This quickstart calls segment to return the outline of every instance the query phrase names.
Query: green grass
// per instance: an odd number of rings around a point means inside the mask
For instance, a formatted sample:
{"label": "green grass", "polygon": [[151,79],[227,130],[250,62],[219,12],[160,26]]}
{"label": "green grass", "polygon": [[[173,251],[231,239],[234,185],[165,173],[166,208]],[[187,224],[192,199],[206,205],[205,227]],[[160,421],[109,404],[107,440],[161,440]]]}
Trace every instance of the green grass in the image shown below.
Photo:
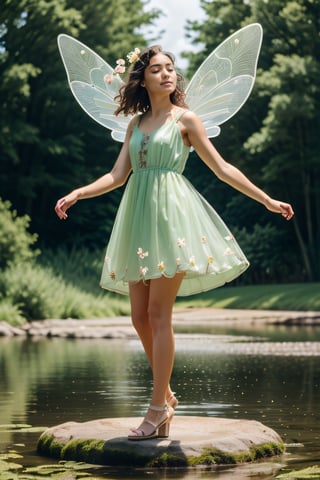
{"label": "green grass", "polygon": [[191,297],[178,299],[176,303],[177,307],[207,308],[211,307],[216,308],[243,309],[280,310],[307,311],[320,311],[320,283],[300,283],[298,284],[256,285],[254,286],[227,286],[223,287]]}
{"label": "green grass", "polygon": [[[20,325],[29,320],[42,320],[48,318],[104,318],[130,314],[130,305],[128,296],[119,295],[104,291],[98,286],[102,267],[101,252],[76,251],[68,252],[61,249],[57,252],[45,252],[36,263],[32,262],[13,265],[0,274],[0,321],[5,321],[13,325]],[[229,285],[190,297],[178,297],[174,308],[212,308],[269,310],[320,311],[320,283],[303,283],[299,284],[289,284],[242,286],[233,286]]]}

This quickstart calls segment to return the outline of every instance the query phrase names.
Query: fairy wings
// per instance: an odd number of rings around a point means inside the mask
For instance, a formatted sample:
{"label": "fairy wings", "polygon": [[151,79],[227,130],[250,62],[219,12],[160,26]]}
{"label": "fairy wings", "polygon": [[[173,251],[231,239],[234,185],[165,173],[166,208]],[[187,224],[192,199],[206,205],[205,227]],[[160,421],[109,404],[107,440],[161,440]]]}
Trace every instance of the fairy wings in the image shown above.
{"label": "fairy wings", "polygon": [[[193,76],[186,89],[186,102],[189,108],[199,116],[204,125],[209,139],[220,134],[220,125],[230,119],[242,106],[250,95],[255,80],[257,63],[262,40],[262,29],[260,24],[253,23],[235,32],[220,44],[203,62]],[[124,82],[118,74],[114,75],[114,69],[104,60],[92,50],[82,43],[70,36],[62,34],[58,36],[58,46],[67,74],[69,85],[74,96],[86,113],[98,123],[111,130],[112,139],[123,142],[131,116],[119,115],[115,117],[114,112],[119,105],[114,100]]]}

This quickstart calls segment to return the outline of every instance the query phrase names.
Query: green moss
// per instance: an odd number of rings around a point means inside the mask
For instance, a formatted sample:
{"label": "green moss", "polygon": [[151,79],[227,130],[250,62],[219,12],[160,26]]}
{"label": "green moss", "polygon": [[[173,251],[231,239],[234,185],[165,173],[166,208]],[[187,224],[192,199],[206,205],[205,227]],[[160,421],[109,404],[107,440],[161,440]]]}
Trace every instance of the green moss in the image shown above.
{"label": "green moss", "polygon": [[282,454],[285,450],[285,447],[283,443],[279,443],[269,442],[268,443],[261,445],[256,446],[251,449],[254,454],[254,460],[257,460],[261,458],[269,457],[278,455]]}
{"label": "green moss", "polygon": [[42,454],[48,456],[52,458],[57,458],[57,459],[61,458],[61,450],[63,445],[59,443],[55,440],[53,435],[42,435],[39,440],[37,446],[37,451]]}
{"label": "green moss", "polygon": [[91,439],[85,440],[71,440],[61,448],[61,457],[62,459],[88,462],[94,464],[103,464],[105,460],[105,453],[104,449],[105,441],[103,440]]}
{"label": "green moss", "polygon": [[169,454],[165,452],[159,456],[153,459],[146,464],[146,467],[153,468],[174,467],[184,467],[188,466],[188,462],[186,457],[173,454]]}
{"label": "green moss", "polygon": [[252,462],[259,459],[278,455],[284,452],[285,449],[284,444],[280,443],[269,442],[264,444],[251,447],[249,451],[246,451],[230,454],[217,449],[208,448],[204,449],[201,456],[188,457],[188,463],[190,466],[203,465],[223,465],[245,463]]}
{"label": "green moss", "polygon": [[57,442],[52,435],[42,435],[39,440],[38,445],[38,449],[39,453],[55,458],[85,462],[93,464],[116,466],[130,466],[155,468],[164,467],[183,467],[203,465],[226,465],[250,462],[263,458],[278,455],[284,452],[284,445],[280,443],[269,442],[261,445],[253,446],[250,450],[231,454],[209,447],[205,448],[200,456],[195,456],[187,457],[182,454],[175,454],[164,452],[150,460],[150,456],[143,453],[144,449],[138,450],[128,445],[126,449],[120,448],[106,448],[104,440],[91,439],[81,440],[71,440],[64,445]]}

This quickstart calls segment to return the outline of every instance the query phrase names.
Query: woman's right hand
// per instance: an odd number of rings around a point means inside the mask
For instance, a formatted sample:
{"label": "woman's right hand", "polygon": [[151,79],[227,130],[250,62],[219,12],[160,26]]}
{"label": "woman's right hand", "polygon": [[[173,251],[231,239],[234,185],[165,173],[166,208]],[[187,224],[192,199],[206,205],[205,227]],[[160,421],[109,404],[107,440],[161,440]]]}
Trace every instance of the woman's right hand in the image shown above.
{"label": "woman's right hand", "polygon": [[78,201],[79,197],[77,192],[76,190],[58,200],[55,206],[55,211],[59,218],[65,220],[68,218],[66,211]]}

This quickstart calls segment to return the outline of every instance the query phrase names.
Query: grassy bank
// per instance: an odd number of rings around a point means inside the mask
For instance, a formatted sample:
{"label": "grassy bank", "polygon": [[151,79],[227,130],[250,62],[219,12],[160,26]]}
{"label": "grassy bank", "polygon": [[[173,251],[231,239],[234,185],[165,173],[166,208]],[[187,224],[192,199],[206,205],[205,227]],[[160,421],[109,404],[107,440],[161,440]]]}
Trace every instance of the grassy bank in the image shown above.
{"label": "grassy bank", "polygon": [[[130,306],[128,297],[103,291],[99,286],[99,281],[101,269],[101,261],[98,254],[84,252],[81,256],[79,252],[69,253],[61,250],[57,255],[49,252],[36,264],[32,263],[14,265],[0,274],[0,320],[19,326],[29,320],[40,320],[50,318],[96,318],[111,317],[130,314]],[[256,309],[308,311],[320,311],[320,283],[305,283],[301,284],[238,286],[229,285],[191,297],[181,297],[177,299],[175,307],[202,308]]]}
{"label": "grassy bank", "polygon": [[177,301],[177,306],[186,307],[202,308],[206,307],[240,309],[284,310],[303,311],[320,311],[320,283],[305,283],[301,284],[260,285],[240,287],[226,286],[185,299],[181,299]]}

